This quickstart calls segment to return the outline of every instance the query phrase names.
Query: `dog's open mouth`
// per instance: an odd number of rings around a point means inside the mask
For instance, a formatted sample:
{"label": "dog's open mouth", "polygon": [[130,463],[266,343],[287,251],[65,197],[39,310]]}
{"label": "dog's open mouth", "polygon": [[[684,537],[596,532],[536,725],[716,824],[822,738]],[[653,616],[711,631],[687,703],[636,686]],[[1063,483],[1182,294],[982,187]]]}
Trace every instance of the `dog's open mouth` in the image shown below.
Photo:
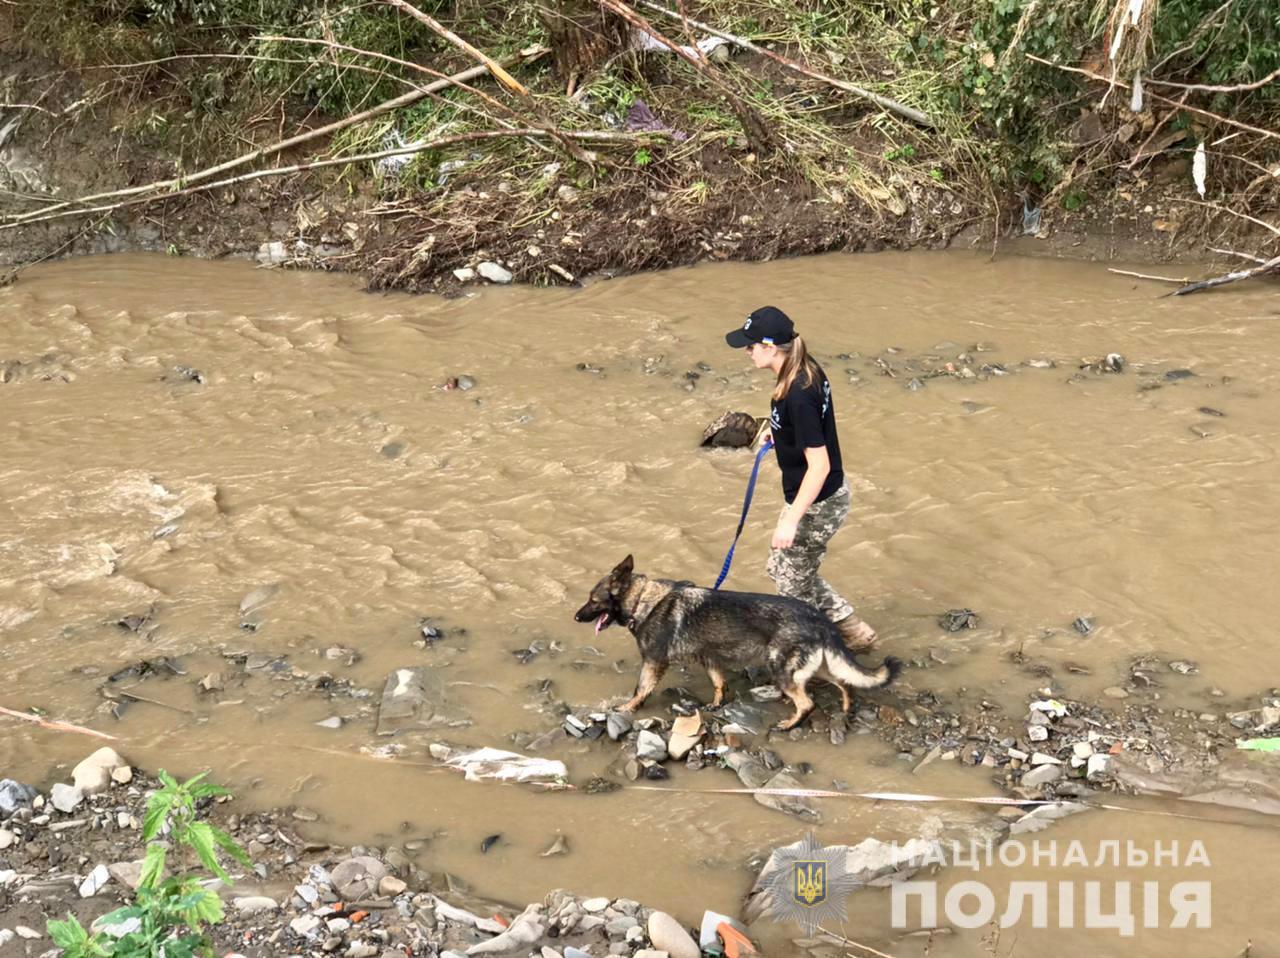
{"label": "dog's open mouth", "polygon": [[603,630],[611,625],[613,620],[608,612],[605,612],[600,615],[596,621],[594,630],[595,634],[599,634]]}

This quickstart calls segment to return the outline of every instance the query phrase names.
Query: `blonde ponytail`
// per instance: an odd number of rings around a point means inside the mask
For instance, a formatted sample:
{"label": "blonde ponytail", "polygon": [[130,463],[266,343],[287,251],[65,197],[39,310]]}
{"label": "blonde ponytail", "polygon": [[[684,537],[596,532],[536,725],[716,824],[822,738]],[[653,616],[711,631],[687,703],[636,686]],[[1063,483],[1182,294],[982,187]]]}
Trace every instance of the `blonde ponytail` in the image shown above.
{"label": "blonde ponytail", "polygon": [[808,388],[816,377],[815,363],[808,355],[804,340],[797,334],[789,343],[775,346],[786,357],[778,374],[777,383],[771,397],[776,401],[781,401],[788,393],[798,379],[802,388]]}

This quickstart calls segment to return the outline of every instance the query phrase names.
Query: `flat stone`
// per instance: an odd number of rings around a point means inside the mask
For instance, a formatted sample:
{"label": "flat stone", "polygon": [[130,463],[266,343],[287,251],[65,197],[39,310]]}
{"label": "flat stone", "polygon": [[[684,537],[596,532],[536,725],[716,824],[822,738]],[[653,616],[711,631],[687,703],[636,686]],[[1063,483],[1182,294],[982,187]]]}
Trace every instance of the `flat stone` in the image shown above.
{"label": "flat stone", "polygon": [[124,765],[113,770],[111,774],[112,781],[117,784],[128,784],[132,782],[133,778],[133,771],[130,766]]}
{"label": "flat stone", "polygon": [[1112,686],[1104,689],[1103,694],[1111,698],[1118,699],[1123,699],[1129,697],[1129,692],[1123,688],[1116,686]]}
{"label": "flat stone", "polygon": [[476,268],[480,276],[491,282],[499,284],[507,284],[512,282],[513,274],[498,263],[487,261],[479,264]]}
{"label": "flat stone", "polygon": [[289,927],[295,934],[304,937],[310,936],[320,928],[321,924],[321,919],[314,915],[303,915],[291,921]]}
{"label": "flat stone", "polygon": [[16,841],[16,835],[11,831],[4,829],[0,829],[0,850],[5,850],[12,846]]}
{"label": "flat stone", "polygon": [[632,928],[638,927],[639,923],[635,918],[628,916],[622,916],[613,919],[607,922],[605,927],[606,933],[613,937],[622,937]]}
{"label": "flat stone", "polygon": [[671,758],[678,761],[684,759],[703,737],[702,717],[699,711],[690,716],[681,716],[674,721],[671,736],[666,746]]}
{"label": "flat stone", "polygon": [[1054,764],[1047,764],[1034,767],[1022,776],[1021,784],[1027,787],[1039,787],[1059,780],[1062,775],[1061,766]]}
{"label": "flat stone", "polygon": [[90,873],[79,886],[79,895],[83,898],[93,897],[104,886],[112,879],[107,865],[98,864]]}
{"label": "flat stone", "polygon": [[700,958],[701,954],[699,947],[687,930],[672,916],[662,911],[655,911],[650,914],[647,924],[648,937],[655,950],[666,953],[672,958]]}
{"label": "flat stone", "polygon": [[75,787],[90,795],[103,791],[111,784],[113,771],[127,765],[116,751],[108,746],[99,749],[82,761],[73,769],[72,777]]}
{"label": "flat stone", "polygon": [[274,899],[264,896],[247,896],[234,898],[233,904],[238,913],[245,915],[250,915],[274,912],[279,909],[279,905]]}
{"label": "flat stone", "polygon": [[453,270],[454,277],[461,282],[469,282],[475,279],[477,275],[476,270],[468,267]]}
{"label": "flat stone", "polygon": [[72,813],[84,801],[84,794],[80,788],[62,783],[58,783],[51,788],[51,802],[58,811],[68,814]]}
{"label": "flat stone", "polygon": [[632,721],[625,714],[614,712],[608,715],[606,722],[606,726],[608,737],[612,740],[616,741],[620,739],[632,729]]}
{"label": "flat stone", "polygon": [[38,940],[43,937],[40,933],[29,927],[21,925],[17,925],[14,929],[19,937],[28,940]]}
{"label": "flat stone", "polygon": [[601,897],[584,900],[581,904],[582,909],[589,913],[597,913],[602,912],[609,907],[610,899]]}
{"label": "flat stone", "polygon": [[1034,766],[1044,765],[1061,764],[1061,760],[1055,757],[1042,752],[1034,752],[1030,758],[1030,763]]}
{"label": "flat stone", "polygon": [[338,716],[333,716],[315,723],[319,727],[330,729],[337,729],[342,727],[344,720]]}
{"label": "flat stone", "polygon": [[106,867],[113,881],[122,886],[134,890],[140,886],[143,859],[127,862],[116,862]]}

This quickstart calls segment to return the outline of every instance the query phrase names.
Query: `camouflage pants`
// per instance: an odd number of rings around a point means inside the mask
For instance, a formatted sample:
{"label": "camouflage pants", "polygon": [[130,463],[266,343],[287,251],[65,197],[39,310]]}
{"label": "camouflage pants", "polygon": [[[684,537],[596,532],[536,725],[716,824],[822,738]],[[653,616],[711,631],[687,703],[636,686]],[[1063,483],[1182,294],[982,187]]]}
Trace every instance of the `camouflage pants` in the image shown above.
{"label": "camouflage pants", "polygon": [[819,566],[826,554],[828,542],[844,523],[850,508],[851,494],[847,481],[837,491],[824,500],[811,506],[799,522],[794,543],[789,549],[771,549],[766,569],[779,594],[802,600],[822,611],[831,621],[838,622],[854,614],[853,606],[835,591],[819,574]]}

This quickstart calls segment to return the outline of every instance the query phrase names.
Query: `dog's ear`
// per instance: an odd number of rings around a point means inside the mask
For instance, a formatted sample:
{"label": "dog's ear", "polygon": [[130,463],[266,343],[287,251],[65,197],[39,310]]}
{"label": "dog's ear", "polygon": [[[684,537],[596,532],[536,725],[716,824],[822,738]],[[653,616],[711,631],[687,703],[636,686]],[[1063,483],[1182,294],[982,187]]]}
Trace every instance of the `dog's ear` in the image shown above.
{"label": "dog's ear", "polygon": [[634,567],[634,562],[632,554],[628,554],[625,559],[616,566],[611,575],[612,580],[616,583],[623,583],[629,580],[632,574]]}

